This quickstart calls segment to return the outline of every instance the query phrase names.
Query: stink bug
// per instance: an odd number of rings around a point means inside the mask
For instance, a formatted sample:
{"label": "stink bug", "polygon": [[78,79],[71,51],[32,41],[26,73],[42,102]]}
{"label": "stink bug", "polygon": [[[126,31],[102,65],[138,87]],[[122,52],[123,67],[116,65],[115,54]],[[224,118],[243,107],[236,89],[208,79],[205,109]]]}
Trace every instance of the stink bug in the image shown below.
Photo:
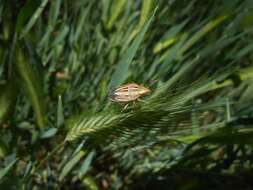
{"label": "stink bug", "polygon": [[112,101],[122,103],[135,102],[133,101],[139,100],[139,98],[149,93],[151,90],[141,85],[139,85],[135,83],[130,83],[118,87],[112,91],[110,92],[109,97]]}

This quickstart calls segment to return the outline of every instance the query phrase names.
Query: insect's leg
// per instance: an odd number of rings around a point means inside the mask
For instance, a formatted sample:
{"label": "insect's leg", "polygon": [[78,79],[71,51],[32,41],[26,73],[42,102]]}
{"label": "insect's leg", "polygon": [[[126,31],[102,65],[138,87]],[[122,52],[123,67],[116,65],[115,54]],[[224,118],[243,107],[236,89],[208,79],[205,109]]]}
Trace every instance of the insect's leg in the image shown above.
{"label": "insect's leg", "polygon": [[147,103],[147,102],[138,98],[137,101],[145,103]]}
{"label": "insect's leg", "polygon": [[136,101],[134,101],[136,100],[132,101],[132,109],[133,107],[132,112],[133,112],[136,107]]}
{"label": "insect's leg", "polygon": [[124,111],[129,105],[130,104],[126,104],[123,108]]}
{"label": "insect's leg", "polygon": [[154,85],[156,83],[160,81],[157,79],[152,81],[151,80],[150,86]]}

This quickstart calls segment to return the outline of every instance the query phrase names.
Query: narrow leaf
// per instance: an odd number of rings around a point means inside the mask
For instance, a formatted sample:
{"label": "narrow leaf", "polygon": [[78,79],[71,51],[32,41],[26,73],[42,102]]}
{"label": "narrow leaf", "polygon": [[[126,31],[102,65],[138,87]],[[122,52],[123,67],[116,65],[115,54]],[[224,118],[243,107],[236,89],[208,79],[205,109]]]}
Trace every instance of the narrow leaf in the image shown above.
{"label": "narrow leaf", "polygon": [[57,133],[57,128],[50,128],[50,129],[46,131],[43,133],[41,133],[43,134],[39,137],[43,139],[52,137],[53,136]]}
{"label": "narrow leaf", "polygon": [[111,14],[107,25],[107,28],[110,30],[113,26],[115,22],[121,13],[124,9],[125,3],[128,1],[124,0],[114,0],[112,6],[111,10]]}
{"label": "narrow leaf", "polygon": [[81,151],[75,155],[64,167],[60,175],[59,179],[61,182],[64,178],[72,169],[79,161],[85,154],[85,152],[83,151]]}
{"label": "narrow leaf", "polygon": [[115,71],[112,76],[112,78],[109,85],[110,89],[114,88],[120,84],[125,80],[127,76],[127,72],[130,65],[139,47],[150,24],[154,17],[156,10],[155,10],[147,22],[146,22],[141,30],[135,39],[122,57],[121,61],[118,64]]}
{"label": "narrow leaf", "polygon": [[11,79],[11,80],[6,83],[7,84],[0,85],[0,123],[2,122],[11,110],[16,100],[18,87],[16,84],[15,79]]}
{"label": "narrow leaf", "polygon": [[0,171],[0,179],[1,181],[6,174],[7,174],[17,161],[18,159],[17,157],[16,159],[9,163],[6,167],[1,170]]}
{"label": "narrow leaf", "polygon": [[41,129],[44,125],[45,120],[44,105],[42,93],[43,95],[43,93],[41,89],[40,84],[37,78],[35,73],[32,68],[28,63],[21,50],[17,48],[17,60],[15,65],[18,73],[21,78],[23,86],[28,95],[31,102],[36,115],[38,125]]}
{"label": "narrow leaf", "polygon": [[44,0],[41,4],[37,9],[29,21],[27,25],[26,25],[21,33],[20,38],[23,38],[30,30],[34,25],[41,14],[46,6],[48,2],[48,0]]}
{"label": "narrow leaf", "polygon": [[227,15],[223,15],[213,20],[212,20],[209,22],[201,29],[195,34],[186,42],[184,46],[179,53],[179,56],[182,55],[191,47],[202,38],[208,33],[218,26],[230,16]]}
{"label": "narrow leaf", "polygon": [[90,167],[90,165],[94,156],[95,156],[95,151],[91,151],[87,156],[84,161],[79,171],[79,178],[82,178],[87,172]]}
{"label": "narrow leaf", "polygon": [[64,112],[63,108],[61,95],[60,94],[58,98],[57,113],[57,127],[59,127],[63,125],[64,123]]}

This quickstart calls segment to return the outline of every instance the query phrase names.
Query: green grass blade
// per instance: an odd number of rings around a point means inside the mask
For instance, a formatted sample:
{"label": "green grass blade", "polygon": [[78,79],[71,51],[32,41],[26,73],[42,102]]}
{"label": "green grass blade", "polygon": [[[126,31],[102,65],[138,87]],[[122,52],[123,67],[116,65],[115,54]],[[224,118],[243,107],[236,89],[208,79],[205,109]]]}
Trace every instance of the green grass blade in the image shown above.
{"label": "green grass blade", "polygon": [[6,177],[6,175],[15,164],[18,160],[18,158],[16,158],[16,159],[12,161],[4,168],[0,171],[0,182],[2,180],[5,175]]}
{"label": "green grass blade", "polygon": [[24,28],[21,33],[20,37],[19,37],[20,39],[24,37],[30,30],[33,27],[37,20],[40,16],[42,13],[48,2],[48,0],[44,0],[41,4],[37,9],[31,18],[28,23]]}
{"label": "green grass blade", "polygon": [[181,23],[170,28],[163,36],[161,40],[157,43],[156,44],[153,50],[154,53],[156,54],[172,45],[173,44],[179,41],[180,35],[180,33],[185,26],[188,22],[189,20],[187,19]]}
{"label": "green grass blade", "polygon": [[57,132],[58,131],[57,128],[51,128],[41,134],[40,137],[41,139],[45,139],[53,137]]}
{"label": "green grass blade", "polygon": [[0,123],[2,123],[5,118],[6,118],[8,114],[11,110],[16,100],[17,94],[18,89],[19,89],[17,85],[16,84],[15,79],[11,79],[10,81],[5,84],[1,85],[0,86]]}
{"label": "green grass blade", "polygon": [[141,17],[140,15],[139,28],[140,26],[141,28],[148,19],[150,14],[151,13],[154,6],[154,1],[152,0],[146,0],[142,2]]}
{"label": "green grass blade", "polygon": [[79,151],[64,167],[60,175],[59,180],[62,181],[65,177],[72,169],[80,160],[80,159],[87,153],[83,151]]}
{"label": "green grass blade", "polygon": [[17,49],[17,60],[15,65],[18,73],[22,80],[22,84],[29,97],[36,115],[37,121],[38,126],[42,129],[45,124],[45,118],[44,105],[42,87],[41,89],[40,83],[37,78],[35,73],[32,68],[28,63],[26,58],[24,57],[23,52],[19,49]]}
{"label": "green grass blade", "polygon": [[109,85],[110,89],[114,88],[119,85],[126,79],[127,75],[128,69],[137,51],[140,45],[143,40],[145,34],[154,17],[156,10],[155,10],[151,16],[144,25],[135,39],[122,57],[121,61],[118,64],[114,73],[113,74]]}
{"label": "green grass blade", "polygon": [[34,12],[39,5],[38,2],[32,0],[28,0],[30,1],[27,1],[25,5],[23,6],[18,15],[16,26],[16,31],[19,35],[21,33],[24,28],[25,22],[31,18]]}
{"label": "green grass blade", "polygon": [[50,11],[49,20],[49,26],[55,26],[55,25],[57,21],[57,19],[60,13],[60,10],[62,1],[60,0],[56,0],[51,2],[52,4]]}
{"label": "green grass blade", "polygon": [[57,113],[57,127],[61,127],[64,123],[64,113],[62,101],[62,97],[60,94],[58,98]]}
{"label": "green grass blade", "polygon": [[125,3],[128,1],[124,0],[116,0],[116,1],[114,0],[112,4],[111,13],[109,20],[107,24],[107,27],[110,31],[111,29],[115,23],[115,22],[124,9]]}
{"label": "green grass blade", "polygon": [[79,171],[78,175],[80,179],[83,178],[84,175],[86,174],[90,167],[92,160],[95,155],[95,151],[91,151],[86,157]]}
{"label": "green grass blade", "polygon": [[183,54],[197,42],[201,39],[208,33],[218,26],[230,16],[226,15],[223,15],[213,20],[212,20],[209,22],[201,29],[195,34],[186,42],[184,46],[179,53],[179,56],[183,55]]}

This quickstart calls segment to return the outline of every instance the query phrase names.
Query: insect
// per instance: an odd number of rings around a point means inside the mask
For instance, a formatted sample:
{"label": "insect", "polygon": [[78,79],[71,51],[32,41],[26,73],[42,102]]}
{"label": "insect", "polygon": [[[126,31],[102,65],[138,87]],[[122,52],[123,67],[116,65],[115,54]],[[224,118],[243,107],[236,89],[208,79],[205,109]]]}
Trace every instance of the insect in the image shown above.
{"label": "insect", "polygon": [[139,98],[149,93],[150,93],[151,90],[141,85],[135,84],[137,83],[130,83],[118,87],[112,91],[110,92],[109,97],[112,101],[116,102],[123,103],[133,102],[137,100],[140,101]]}

